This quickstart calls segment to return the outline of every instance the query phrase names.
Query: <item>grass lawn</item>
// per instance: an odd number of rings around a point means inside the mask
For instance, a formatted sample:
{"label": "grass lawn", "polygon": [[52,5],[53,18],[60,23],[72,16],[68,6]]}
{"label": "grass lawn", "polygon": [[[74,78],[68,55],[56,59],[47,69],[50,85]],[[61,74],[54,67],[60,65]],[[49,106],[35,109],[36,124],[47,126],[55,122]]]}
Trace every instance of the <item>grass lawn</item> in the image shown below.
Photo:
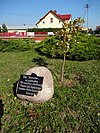
{"label": "grass lawn", "polygon": [[66,61],[65,70],[65,80],[64,85],[65,86],[61,87],[60,82],[60,76],[61,72],[62,60],[58,59],[50,59],[41,56],[41,58],[45,59],[48,64],[48,69],[52,71],[54,82],[54,88],[55,92],[53,97],[50,101],[40,104],[34,104],[30,102],[26,106],[22,106],[21,101],[13,95],[13,84],[19,79],[20,75],[25,73],[29,68],[36,66],[36,62],[32,62],[33,58],[40,57],[37,53],[32,50],[24,52],[10,52],[0,53],[0,93],[4,106],[4,114],[1,120],[2,122],[2,132],[5,133],[99,133],[100,131],[100,60],[96,61],[97,60],[82,62],[70,61]]}

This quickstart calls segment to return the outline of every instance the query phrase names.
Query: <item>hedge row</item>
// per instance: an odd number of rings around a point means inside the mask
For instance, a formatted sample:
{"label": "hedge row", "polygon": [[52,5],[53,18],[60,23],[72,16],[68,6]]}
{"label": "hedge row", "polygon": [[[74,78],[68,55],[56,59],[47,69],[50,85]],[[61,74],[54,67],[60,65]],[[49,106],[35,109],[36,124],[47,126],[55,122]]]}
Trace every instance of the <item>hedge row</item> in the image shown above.
{"label": "hedge row", "polygon": [[55,32],[61,29],[62,28],[31,28],[33,29],[29,29],[26,31],[31,32]]}
{"label": "hedge row", "polygon": [[[58,44],[59,40],[56,36],[51,36],[53,37],[49,37],[45,40],[41,42],[37,45],[33,45],[35,44],[34,40],[23,39],[15,40],[16,39],[8,40],[0,40],[0,51],[4,52],[9,51],[24,51],[32,49],[33,47],[41,54],[45,55],[49,57],[58,58],[63,58],[63,52],[61,48],[59,48],[57,44]],[[66,59],[71,60],[83,61],[88,60],[99,60],[100,58],[100,38],[98,38],[92,35],[90,36],[86,34],[82,34],[82,32],[76,39],[78,43],[74,44],[73,42],[71,43],[69,52],[66,55]]]}
{"label": "hedge row", "polygon": [[9,40],[0,40],[0,50],[1,52],[5,52],[8,51],[6,52],[13,51],[24,51],[32,49],[34,45],[35,41],[34,40],[22,39],[13,39]]}
{"label": "hedge row", "polygon": [[[66,59],[71,60],[83,61],[90,60],[96,60],[100,59],[100,38],[94,37],[96,36],[91,36],[84,34],[81,33],[77,38],[76,37],[78,43],[74,44],[73,42],[70,46],[70,49],[68,53],[66,55]],[[57,42],[59,42],[58,37],[57,39],[54,35],[54,37],[50,37],[45,40],[39,44],[37,48],[35,49],[42,54],[48,56],[48,57],[63,58],[63,53],[62,49],[58,47]]]}

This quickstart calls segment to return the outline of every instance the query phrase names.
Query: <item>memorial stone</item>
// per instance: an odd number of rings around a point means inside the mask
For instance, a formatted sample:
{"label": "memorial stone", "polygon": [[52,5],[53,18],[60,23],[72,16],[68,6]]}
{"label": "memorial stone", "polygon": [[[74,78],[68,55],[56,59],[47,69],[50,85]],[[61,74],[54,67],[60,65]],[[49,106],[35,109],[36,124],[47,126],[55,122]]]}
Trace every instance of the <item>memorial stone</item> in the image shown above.
{"label": "memorial stone", "polygon": [[53,80],[51,72],[45,67],[35,67],[30,69],[25,73],[26,74],[20,76],[20,78],[17,84],[16,91],[17,96],[21,99],[23,100],[27,100],[35,103],[39,103],[47,101],[51,99],[54,93]]}

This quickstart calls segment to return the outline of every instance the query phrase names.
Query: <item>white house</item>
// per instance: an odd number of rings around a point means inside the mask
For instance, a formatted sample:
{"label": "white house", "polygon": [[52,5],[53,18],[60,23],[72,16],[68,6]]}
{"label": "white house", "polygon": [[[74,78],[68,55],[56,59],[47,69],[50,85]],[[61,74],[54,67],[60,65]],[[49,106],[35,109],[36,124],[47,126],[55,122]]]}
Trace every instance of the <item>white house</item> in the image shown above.
{"label": "white house", "polygon": [[62,14],[57,14],[56,10],[52,11],[51,9],[49,12],[36,23],[36,26],[39,28],[62,28],[62,27],[64,23],[64,22],[69,21],[73,20],[72,19],[72,15],[70,14],[64,14],[60,15]]}

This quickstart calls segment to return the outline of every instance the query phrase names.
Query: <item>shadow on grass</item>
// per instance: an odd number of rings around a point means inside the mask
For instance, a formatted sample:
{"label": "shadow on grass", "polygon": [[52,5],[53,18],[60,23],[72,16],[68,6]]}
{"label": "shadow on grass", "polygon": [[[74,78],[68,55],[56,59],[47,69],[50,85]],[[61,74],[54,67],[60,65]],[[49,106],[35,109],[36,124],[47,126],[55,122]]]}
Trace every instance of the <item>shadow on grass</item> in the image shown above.
{"label": "shadow on grass", "polygon": [[[48,64],[44,58],[38,57],[37,58],[33,58],[32,62],[34,62],[39,66],[43,66],[47,67]],[[13,84],[13,93],[16,98],[17,96],[16,91],[17,85],[19,80],[18,80],[14,83]]]}
{"label": "shadow on grass", "polygon": [[17,85],[18,81],[18,80],[14,83],[13,84],[13,93],[15,97],[17,97],[16,90]]}
{"label": "shadow on grass", "polygon": [[46,68],[48,64],[45,59],[44,59],[40,57],[36,57],[38,58],[33,58],[32,62],[34,62],[38,65],[41,66],[45,66]]}

